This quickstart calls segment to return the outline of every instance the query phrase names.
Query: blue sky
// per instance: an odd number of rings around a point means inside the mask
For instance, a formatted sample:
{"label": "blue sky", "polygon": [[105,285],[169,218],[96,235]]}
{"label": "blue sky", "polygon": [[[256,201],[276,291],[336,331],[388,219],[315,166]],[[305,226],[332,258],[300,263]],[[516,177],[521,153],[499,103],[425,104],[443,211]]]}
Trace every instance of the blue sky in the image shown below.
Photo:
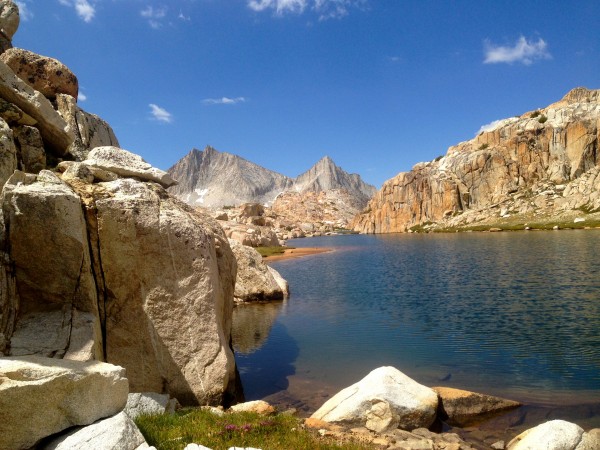
{"label": "blue sky", "polygon": [[484,124],[548,105],[576,86],[600,89],[600,1],[547,1],[272,0],[21,0],[22,22],[12,44],[63,61],[78,77],[81,91],[80,106],[110,122],[123,148],[136,152],[157,167],[167,169],[194,147],[201,149],[208,144],[222,151],[233,153],[288,176],[297,176],[326,154],[347,171],[358,173],[375,186],[420,162],[445,154],[448,147],[473,137]]}

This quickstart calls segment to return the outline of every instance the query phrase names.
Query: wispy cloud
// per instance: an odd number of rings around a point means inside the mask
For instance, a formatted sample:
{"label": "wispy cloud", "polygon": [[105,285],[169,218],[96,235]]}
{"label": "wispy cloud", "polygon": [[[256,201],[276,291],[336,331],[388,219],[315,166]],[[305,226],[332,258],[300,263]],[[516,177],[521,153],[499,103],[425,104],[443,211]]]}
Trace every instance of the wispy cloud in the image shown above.
{"label": "wispy cloud", "polygon": [[162,20],[166,17],[167,13],[167,8],[165,7],[155,8],[149,5],[144,9],[140,11],[140,15],[144,18],[148,20],[148,22],[152,28],[157,29],[162,26]]}
{"label": "wispy cloud", "polygon": [[21,20],[26,21],[31,20],[33,17],[33,13],[29,8],[28,4],[23,1],[15,1],[19,9],[19,13],[20,17]]}
{"label": "wispy cloud", "polygon": [[173,122],[173,117],[171,113],[155,104],[149,104],[151,114],[153,120],[156,120],[160,122],[169,123]]}
{"label": "wispy cloud", "polygon": [[493,44],[488,40],[484,41],[485,53],[484,63],[488,64],[503,63],[510,63],[519,62],[526,65],[529,65],[536,61],[544,59],[551,59],[552,57],[547,48],[547,44],[544,40],[540,38],[536,41],[529,41],[521,35],[513,46],[498,46]]}
{"label": "wispy cloud", "polygon": [[300,14],[307,10],[311,10],[318,14],[320,20],[324,20],[332,18],[340,18],[348,15],[350,8],[361,7],[365,6],[369,0],[247,0],[247,4],[250,9],[259,12],[270,10],[274,11],[276,15],[281,16],[287,13],[293,13]]}
{"label": "wispy cloud", "polygon": [[70,7],[74,8],[78,16],[87,23],[91,22],[95,15],[95,6],[91,4],[88,0],[58,0],[60,4]]}
{"label": "wispy cloud", "polygon": [[80,90],[78,94],[78,101],[82,101],[83,102],[87,100],[88,99],[87,95],[86,95]]}
{"label": "wispy cloud", "polygon": [[479,130],[478,130],[476,134],[478,135],[483,132],[486,132],[494,130],[503,120],[501,119],[499,120],[495,120],[487,124],[481,126]]}
{"label": "wispy cloud", "polygon": [[238,97],[234,98],[222,97],[223,98],[214,99],[210,99],[212,98],[202,100],[202,103],[209,105],[232,105],[245,102],[248,100],[244,97]]}

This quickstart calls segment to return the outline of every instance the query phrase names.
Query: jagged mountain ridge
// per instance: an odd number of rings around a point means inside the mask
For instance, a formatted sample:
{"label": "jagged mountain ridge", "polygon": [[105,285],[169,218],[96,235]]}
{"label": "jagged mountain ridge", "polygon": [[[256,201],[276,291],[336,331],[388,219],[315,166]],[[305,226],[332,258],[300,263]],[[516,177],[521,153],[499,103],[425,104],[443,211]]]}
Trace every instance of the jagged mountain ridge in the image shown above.
{"label": "jagged mountain ridge", "polygon": [[479,224],[495,224],[513,218],[521,224],[546,218],[550,220],[600,210],[600,90],[574,88],[559,101],[544,108],[500,121],[471,140],[450,147],[445,156],[430,162],[416,164],[410,171],[400,173],[385,183],[363,212],[354,219],[352,227],[356,231],[367,233],[381,233],[402,232],[424,226],[428,229],[457,228]]}
{"label": "jagged mountain ridge", "polygon": [[220,152],[209,146],[202,151],[194,149],[167,171],[179,184],[169,190],[185,202],[194,206],[217,207],[253,202],[265,204],[273,202],[281,192],[318,192],[339,189],[345,190],[361,204],[365,205],[376,191],[375,187],[367,184],[356,174],[349,174],[334,163],[332,159],[326,156],[305,172],[294,179],[262,167],[239,156],[224,152]]}

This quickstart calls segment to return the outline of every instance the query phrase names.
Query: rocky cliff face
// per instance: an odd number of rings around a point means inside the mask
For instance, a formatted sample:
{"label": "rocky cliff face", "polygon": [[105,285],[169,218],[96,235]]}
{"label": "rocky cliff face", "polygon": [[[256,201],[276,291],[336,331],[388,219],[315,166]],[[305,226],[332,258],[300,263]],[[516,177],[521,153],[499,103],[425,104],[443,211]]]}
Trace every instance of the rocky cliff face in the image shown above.
{"label": "rocky cliff face", "polygon": [[573,211],[593,212],[600,209],[600,173],[598,148],[600,115],[600,91],[577,88],[568,93],[563,99],[543,109],[526,113],[521,116],[502,120],[491,129],[481,133],[472,140],[450,147],[446,155],[431,162],[416,164],[411,171],[401,173],[386,182],[369,204],[366,210],[354,219],[353,229],[365,233],[385,233],[410,231],[411,227],[461,227],[482,223],[493,223],[501,218],[518,217],[521,221],[534,220],[538,217],[567,215]]}
{"label": "rocky cliff face", "polygon": [[[147,164],[141,157],[120,148],[112,130],[103,120],[80,109],[76,103],[77,81],[67,68],[59,70],[64,76],[57,78],[56,67],[64,67],[56,60],[11,48],[9,39],[1,47],[11,49],[0,55],[0,266],[0,354],[6,356],[40,355],[52,358],[107,361],[125,367],[131,391],[167,392],[185,404],[220,403],[235,390],[235,364],[230,345],[236,262],[224,232],[216,222],[168,194],[166,188],[175,183],[168,174]],[[0,20],[4,38],[11,24],[3,23],[15,16],[2,14]],[[15,3],[0,0],[0,10],[16,10]]]}

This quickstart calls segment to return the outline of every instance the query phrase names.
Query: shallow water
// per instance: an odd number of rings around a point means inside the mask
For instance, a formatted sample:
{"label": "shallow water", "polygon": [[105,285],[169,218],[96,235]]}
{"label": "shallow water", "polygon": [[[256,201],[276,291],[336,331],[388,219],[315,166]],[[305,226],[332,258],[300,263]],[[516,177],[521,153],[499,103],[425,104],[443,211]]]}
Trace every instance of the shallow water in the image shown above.
{"label": "shallow water", "polygon": [[586,408],[586,419],[592,426],[600,426],[600,271],[600,230],[551,232],[473,233],[423,235],[357,235],[314,238],[290,242],[291,246],[334,247],[334,252],[271,263],[290,282],[291,298],[279,304],[238,306],[234,312],[234,348],[247,399],[268,398],[310,411],[320,407],[324,399],[365,376],[370,370],[383,365],[393,365],[422,384],[451,386],[497,395],[552,408]]}

